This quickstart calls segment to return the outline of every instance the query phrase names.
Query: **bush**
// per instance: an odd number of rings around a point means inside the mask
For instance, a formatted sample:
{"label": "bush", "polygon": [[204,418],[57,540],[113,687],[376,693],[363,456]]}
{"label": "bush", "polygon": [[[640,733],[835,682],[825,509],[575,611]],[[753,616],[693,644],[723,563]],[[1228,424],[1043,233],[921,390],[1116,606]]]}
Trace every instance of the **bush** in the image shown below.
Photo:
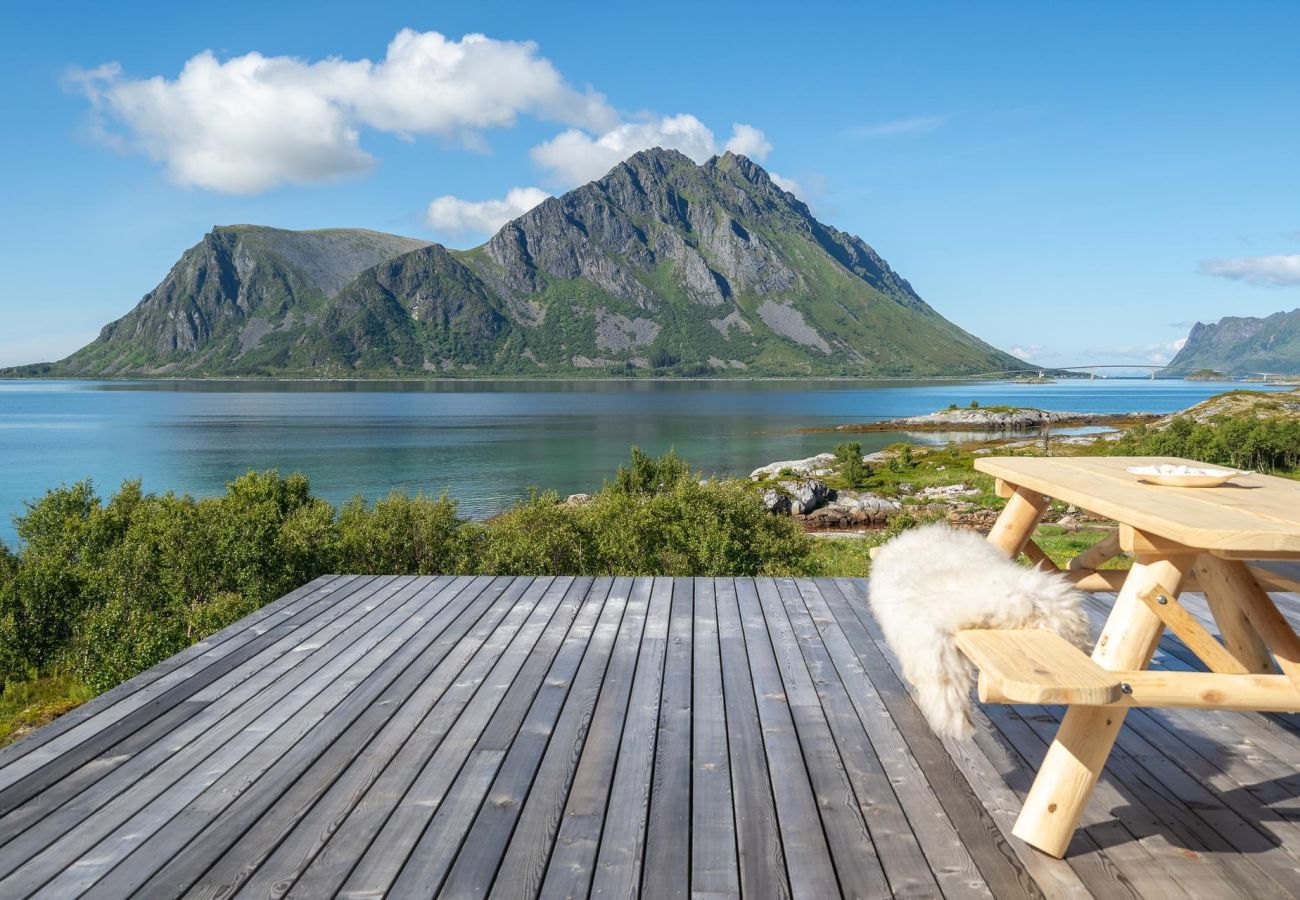
{"label": "bush", "polygon": [[1300,466],[1300,420],[1277,417],[1260,419],[1250,415],[1229,416],[1225,414],[1202,424],[1189,417],[1175,417],[1165,429],[1157,430],[1141,425],[1130,430],[1114,443],[1111,453],[1121,455],[1185,457],[1215,464],[1266,472],[1292,470]]}
{"label": "bush", "polygon": [[647,494],[665,491],[690,476],[689,466],[670,449],[664,456],[655,459],[634,445],[631,449],[631,466],[619,466],[613,484],[606,484],[606,490],[626,494]]}
{"label": "bush", "polygon": [[424,575],[464,572],[471,556],[466,545],[468,535],[458,512],[457,502],[444,494],[436,500],[419,493],[414,497],[394,491],[369,507],[361,496],[356,496],[341,508],[338,518],[338,558],[336,570],[343,573],[363,574],[370,573]]}
{"label": "bush", "polygon": [[839,473],[849,488],[861,488],[865,482],[867,477],[867,470],[862,458],[862,451],[861,444],[857,442],[844,442],[834,447],[834,454],[838,461],[838,467]]}
{"label": "bush", "polygon": [[476,570],[484,574],[505,575],[572,575],[597,574],[598,568],[593,557],[593,542],[577,507],[562,505],[554,492],[534,492],[526,500],[498,516],[486,526],[482,552]]}

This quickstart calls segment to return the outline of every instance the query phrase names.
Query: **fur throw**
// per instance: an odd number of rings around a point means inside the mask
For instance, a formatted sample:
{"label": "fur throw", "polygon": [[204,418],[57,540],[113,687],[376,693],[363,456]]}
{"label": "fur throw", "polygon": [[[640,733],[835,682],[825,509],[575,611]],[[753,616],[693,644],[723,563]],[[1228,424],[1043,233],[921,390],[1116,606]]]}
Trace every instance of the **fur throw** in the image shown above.
{"label": "fur throw", "polygon": [[939,524],[904,532],[877,551],[868,583],[871,609],[914,692],[915,700],[937,735],[968,739],[974,732],[968,704],[974,681],[973,667],[955,646],[954,633],[963,628],[1039,628],[1053,631],[1081,648],[1090,638],[1088,620],[1082,608],[1082,597],[1063,576],[1017,565],[978,534]]}

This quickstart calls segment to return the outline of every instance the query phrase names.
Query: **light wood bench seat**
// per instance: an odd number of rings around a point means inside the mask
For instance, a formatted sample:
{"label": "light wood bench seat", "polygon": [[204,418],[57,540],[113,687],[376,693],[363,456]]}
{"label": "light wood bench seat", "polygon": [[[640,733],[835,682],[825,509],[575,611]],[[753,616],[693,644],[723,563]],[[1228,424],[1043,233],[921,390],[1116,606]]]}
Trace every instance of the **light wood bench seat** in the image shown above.
{"label": "light wood bench seat", "polygon": [[956,641],[959,648],[979,669],[978,693],[981,702],[1002,703],[1105,705],[1117,702],[1122,696],[1121,682],[1114,673],[1106,671],[1080,650],[1057,635],[1040,629],[968,629],[957,632]]}

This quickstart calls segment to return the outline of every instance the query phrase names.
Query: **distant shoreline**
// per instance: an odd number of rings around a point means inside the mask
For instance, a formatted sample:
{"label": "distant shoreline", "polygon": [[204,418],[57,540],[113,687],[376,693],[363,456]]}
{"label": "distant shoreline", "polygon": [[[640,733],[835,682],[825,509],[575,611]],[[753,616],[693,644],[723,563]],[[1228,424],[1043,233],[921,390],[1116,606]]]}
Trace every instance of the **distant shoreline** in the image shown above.
{"label": "distant shoreline", "polygon": [[[975,375],[923,375],[901,376],[871,375],[738,375],[704,376],[638,375],[629,376],[565,374],[505,375],[441,375],[437,377],[403,376],[251,376],[247,375],[163,376],[10,375],[0,373],[0,382],[33,382],[42,381],[175,383],[198,382],[299,383],[404,383],[431,384],[451,382],[505,381],[556,382],[615,382],[619,383],[654,382],[804,382],[813,381],[836,382],[951,382],[1050,386],[1061,381],[1028,382],[1012,378]],[[1186,377],[1110,376],[1103,381],[1189,381]],[[1264,382],[1224,379],[1224,384],[1259,384]],[[1064,381],[1091,381],[1087,377],[1071,378]],[[1266,382],[1281,385],[1287,382]]]}

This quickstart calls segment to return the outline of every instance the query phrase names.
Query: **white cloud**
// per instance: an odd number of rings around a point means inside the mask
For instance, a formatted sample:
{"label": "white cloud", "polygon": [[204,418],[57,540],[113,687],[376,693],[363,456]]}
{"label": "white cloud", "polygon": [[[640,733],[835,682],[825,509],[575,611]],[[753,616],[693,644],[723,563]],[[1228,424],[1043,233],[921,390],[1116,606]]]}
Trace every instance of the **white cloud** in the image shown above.
{"label": "white cloud", "polygon": [[1041,345],[1035,345],[1019,346],[1012,346],[1009,351],[1011,355],[1023,360],[1029,361],[1041,356],[1045,348]]}
{"label": "white cloud", "polygon": [[767,140],[764,132],[750,125],[735,123],[733,127],[733,135],[725,145],[725,150],[738,154],[743,155],[760,162],[764,160],[772,149],[772,145]]}
{"label": "white cloud", "polygon": [[[720,151],[712,131],[693,115],[680,114],[636,122],[625,122],[596,135],[577,128],[567,130],[532,149],[531,156],[537,164],[547,170],[556,183],[567,187],[584,183],[601,177],[617,164],[635,152],[655,147],[678,150],[698,162],[703,162]],[[762,132],[750,126],[736,123],[726,147],[741,146],[766,153],[771,149]]]}
{"label": "white cloud", "polygon": [[[600,178],[616,165],[640,150],[659,147],[679,150],[696,161],[701,162],[721,152],[713,132],[696,117],[688,113],[634,122],[625,122],[597,134],[576,128],[569,129],[532,149],[531,155],[535,163],[547,171],[548,178],[557,185],[568,188]],[[439,197],[429,205],[428,219],[433,228],[458,236],[469,233],[490,233],[549,196],[538,188],[514,188],[502,200],[468,201],[452,196]],[[730,139],[720,148],[761,160],[770,152],[771,146],[762,131],[750,125],[735,123]],[[772,173],[771,178],[784,189],[794,193],[800,188],[794,181]]]}
{"label": "white cloud", "polygon": [[115,135],[120,147],[141,150],[164,165],[177,182],[232,193],[254,193],[281,184],[326,181],[369,169],[374,159],[359,145],[362,126],[407,136],[426,133],[455,138],[471,145],[481,141],[481,129],[512,126],[520,115],[598,130],[614,127],[618,118],[601,94],[572,88],[533,43],[494,40],[474,33],[455,42],[436,32],[420,33],[407,29],[396,34],[383,61],[328,59],[313,63],[291,57],[267,57],[255,52],[221,61],[208,50],[190,59],[176,78],[129,79],[116,63],[70,73],[68,84],[92,101],[96,132]]}
{"label": "white cloud", "polygon": [[1202,261],[1200,271],[1207,275],[1246,282],[1253,285],[1282,286],[1300,285],[1300,254],[1213,259]]}
{"label": "white cloud", "polygon": [[862,138],[875,139],[928,133],[936,130],[946,123],[948,117],[940,115],[932,115],[907,118],[853,128],[849,133]]}
{"label": "white cloud", "polygon": [[492,234],[507,222],[532,209],[551,195],[535,186],[510,189],[504,198],[482,201],[466,201],[450,195],[437,198],[430,203],[427,212],[428,223],[437,231],[458,237],[468,234]]}

